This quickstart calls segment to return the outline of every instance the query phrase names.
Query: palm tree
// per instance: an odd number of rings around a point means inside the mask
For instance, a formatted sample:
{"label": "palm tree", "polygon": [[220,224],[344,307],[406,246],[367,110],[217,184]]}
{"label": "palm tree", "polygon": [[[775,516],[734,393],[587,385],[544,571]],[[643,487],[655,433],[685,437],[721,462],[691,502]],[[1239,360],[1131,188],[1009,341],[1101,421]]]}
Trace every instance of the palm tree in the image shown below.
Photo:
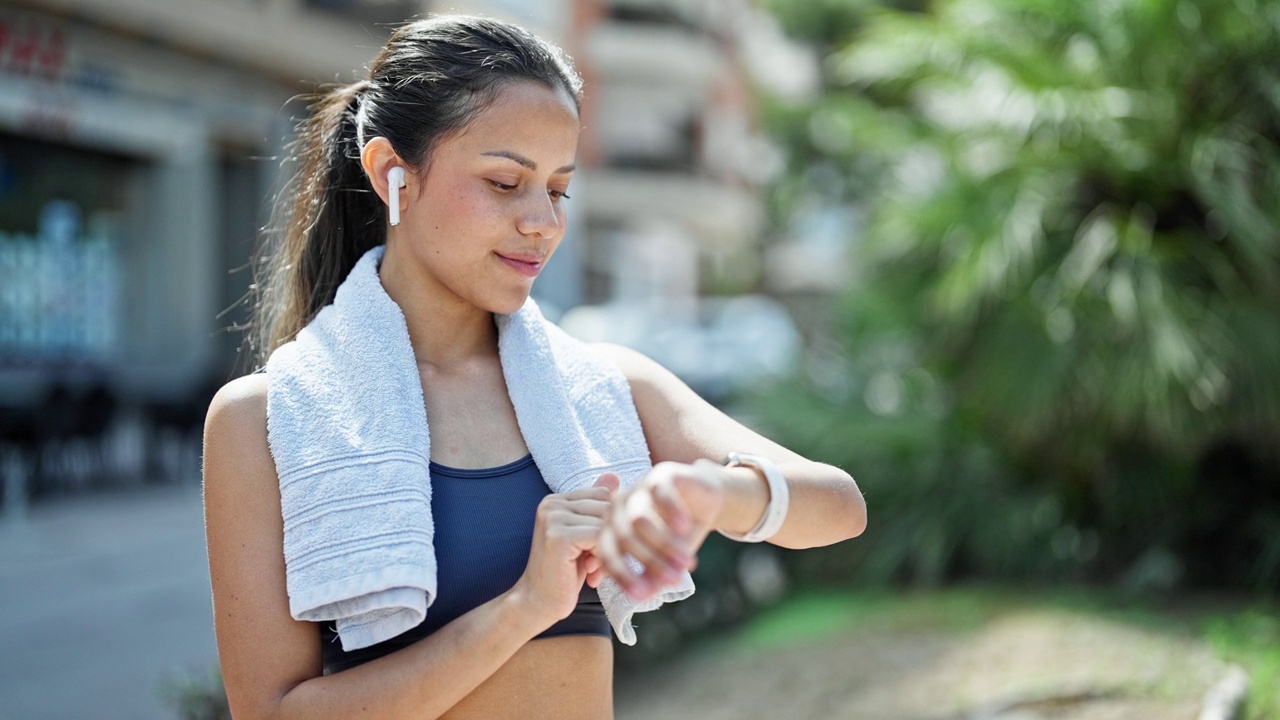
{"label": "palm tree", "polygon": [[[841,354],[853,392],[791,388],[772,404],[826,432],[828,458],[863,471],[873,509],[878,491],[892,507],[883,538],[862,562],[885,576],[910,570],[926,580],[964,569],[1000,572],[1123,571],[1132,582],[1171,583],[1187,569],[1198,579],[1280,588],[1280,468],[1275,448],[1280,432],[1280,3],[1267,0],[948,0],[923,13],[870,9],[855,39],[828,57],[829,92],[803,113],[808,132],[796,154],[843,167],[869,218],[852,249],[865,272],[845,303]],[[1206,538],[1235,544],[1198,556],[1188,548]]]}

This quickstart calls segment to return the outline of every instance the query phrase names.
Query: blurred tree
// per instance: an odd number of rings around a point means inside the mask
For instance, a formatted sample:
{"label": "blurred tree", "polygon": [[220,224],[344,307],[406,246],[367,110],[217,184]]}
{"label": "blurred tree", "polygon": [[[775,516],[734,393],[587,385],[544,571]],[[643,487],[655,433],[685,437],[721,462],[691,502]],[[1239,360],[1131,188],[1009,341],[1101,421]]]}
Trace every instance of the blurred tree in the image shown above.
{"label": "blurred tree", "polygon": [[[813,188],[813,166],[836,168],[840,189],[828,202],[865,202],[867,223],[851,245],[863,277],[846,298],[840,349],[815,357],[807,380],[772,393],[763,405],[792,443],[853,470],[868,494],[873,522],[857,568],[866,575],[936,581],[956,572],[1122,577],[1135,586],[1169,586],[1184,580],[1280,589],[1280,317],[1280,3],[1273,0],[947,0],[919,13],[827,0],[857,16],[855,39],[826,58],[830,91],[808,108],[770,105],[767,117],[793,153],[792,177],[779,186],[774,208],[783,220]],[[821,30],[784,17],[784,25],[827,41]],[[828,554],[809,562],[847,564],[848,557]]]}
{"label": "blurred tree", "polygon": [[[849,42],[854,32],[862,27],[868,10],[888,5],[905,6],[901,3],[887,3],[876,0],[810,0],[806,2],[795,2],[791,0],[763,0],[762,5],[776,18],[789,35],[803,39],[824,53],[833,51]],[[910,6],[917,8],[923,5],[922,0],[915,0]]]}

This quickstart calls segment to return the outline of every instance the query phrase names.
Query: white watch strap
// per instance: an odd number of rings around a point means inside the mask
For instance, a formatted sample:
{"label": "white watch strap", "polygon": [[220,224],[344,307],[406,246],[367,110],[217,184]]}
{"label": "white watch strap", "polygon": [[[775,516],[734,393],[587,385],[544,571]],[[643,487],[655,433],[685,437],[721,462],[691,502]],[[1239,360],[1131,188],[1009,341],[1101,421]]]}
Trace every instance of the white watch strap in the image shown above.
{"label": "white watch strap", "polygon": [[764,476],[769,488],[769,499],[763,514],[756,526],[746,534],[742,535],[722,530],[720,534],[740,542],[758,543],[773,537],[781,528],[786,518],[789,507],[789,489],[784,477],[772,461],[764,457],[742,453],[730,452],[721,463],[728,467],[743,466],[752,468]]}

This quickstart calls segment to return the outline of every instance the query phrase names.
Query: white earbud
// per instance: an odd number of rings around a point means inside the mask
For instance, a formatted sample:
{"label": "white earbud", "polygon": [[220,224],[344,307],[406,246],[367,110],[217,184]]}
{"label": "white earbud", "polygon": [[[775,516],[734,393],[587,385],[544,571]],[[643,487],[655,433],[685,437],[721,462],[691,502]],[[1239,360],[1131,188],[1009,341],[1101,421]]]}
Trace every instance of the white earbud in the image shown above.
{"label": "white earbud", "polygon": [[400,166],[395,166],[390,169],[387,174],[389,205],[390,225],[395,226],[399,225],[400,221],[400,216],[399,189],[405,187],[404,172],[404,168]]}

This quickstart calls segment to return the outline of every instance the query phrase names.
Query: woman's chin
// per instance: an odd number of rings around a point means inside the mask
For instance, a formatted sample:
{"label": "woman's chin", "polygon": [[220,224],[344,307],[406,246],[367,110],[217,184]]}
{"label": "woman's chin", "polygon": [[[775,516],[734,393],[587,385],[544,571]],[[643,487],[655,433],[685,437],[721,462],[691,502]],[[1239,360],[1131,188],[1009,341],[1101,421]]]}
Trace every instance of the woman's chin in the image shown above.
{"label": "woman's chin", "polygon": [[513,314],[523,307],[528,299],[530,294],[527,288],[524,292],[512,293],[505,293],[501,298],[494,298],[487,309],[495,314],[506,315]]}

